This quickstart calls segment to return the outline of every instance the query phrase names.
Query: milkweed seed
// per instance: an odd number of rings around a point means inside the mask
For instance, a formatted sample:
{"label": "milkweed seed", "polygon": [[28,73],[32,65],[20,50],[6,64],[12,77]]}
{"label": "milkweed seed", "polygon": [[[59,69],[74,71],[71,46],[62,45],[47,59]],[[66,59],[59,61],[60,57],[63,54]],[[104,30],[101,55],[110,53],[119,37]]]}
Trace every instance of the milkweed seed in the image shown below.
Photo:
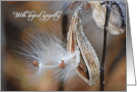
{"label": "milkweed seed", "polygon": [[39,66],[39,63],[35,61],[33,61],[33,65],[37,67]]}
{"label": "milkweed seed", "polygon": [[62,60],[60,65],[59,63],[59,68],[65,68],[65,64],[63,60]]}

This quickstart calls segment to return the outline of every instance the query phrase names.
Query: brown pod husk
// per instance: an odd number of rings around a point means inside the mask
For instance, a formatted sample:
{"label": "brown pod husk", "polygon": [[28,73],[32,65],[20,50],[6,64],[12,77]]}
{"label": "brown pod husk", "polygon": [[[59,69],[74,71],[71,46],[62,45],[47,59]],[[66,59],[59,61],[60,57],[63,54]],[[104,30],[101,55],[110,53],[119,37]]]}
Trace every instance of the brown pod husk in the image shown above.
{"label": "brown pod husk", "polygon": [[[124,32],[125,29],[123,28],[121,28],[122,23],[122,19],[120,14],[116,6],[114,4],[112,8],[113,10],[114,11],[111,10],[109,21],[108,27],[108,31],[109,33],[114,35],[118,35]],[[99,28],[104,29],[106,13],[106,5],[104,4],[105,5],[101,5],[100,1],[89,1],[90,7],[91,5],[92,12],[92,16],[96,24]]]}
{"label": "brown pod husk", "polygon": [[79,50],[80,52],[80,61],[78,67],[76,67],[76,72],[78,73],[79,77],[80,77],[86,82],[90,84],[88,85],[94,85],[96,81],[97,80],[100,73],[100,66],[99,61],[96,54],[94,49],[93,48],[91,44],[88,40],[83,32],[83,27],[82,23],[81,10],[83,10],[79,7],[75,12],[72,18],[72,19],[70,27],[68,34],[68,50],[72,53],[76,51],[74,50]]}

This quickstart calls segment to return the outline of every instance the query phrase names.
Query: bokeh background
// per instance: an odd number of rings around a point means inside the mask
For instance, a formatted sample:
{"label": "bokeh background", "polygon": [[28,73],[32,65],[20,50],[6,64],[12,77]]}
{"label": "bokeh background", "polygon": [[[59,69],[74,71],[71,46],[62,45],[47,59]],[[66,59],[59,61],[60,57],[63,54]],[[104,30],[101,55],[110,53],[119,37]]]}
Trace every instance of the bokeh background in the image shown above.
{"label": "bokeh background", "polygon": [[[79,3],[76,4],[73,8],[74,9],[70,9],[69,4],[72,2],[68,1],[64,1],[66,2],[60,1],[56,2],[52,1],[48,2],[44,1],[2,1],[1,5],[2,9],[1,14],[2,14],[1,21],[2,25],[1,32],[1,48],[2,52],[1,53],[2,57],[1,64],[2,75],[1,79],[2,85],[2,91],[56,91],[60,90],[60,82],[59,82],[55,79],[48,76],[42,76],[37,82],[33,82],[34,80],[30,78],[26,78],[26,76],[31,75],[28,71],[29,69],[25,67],[23,60],[19,59],[17,54],[12,51],[16,51],[16,47],[19,47],[18,43],[22,41],[29,43],[30,42],[24,38],[29,35],[26,34],[33,32],[34,30],[51,32],[64,41],[71,21],[71,18],[75,10]],[[126,89],[126,29],[125,32],[119,35],[112,35],[108,33],[107,42],[106,62],[105,63],[105,90],[108,91],[125,91]],[[91,43],[94,48],[95,49],[99,59],[100,62],[101,60],[102,55],[103,35],[103,30],[97,27],[92,17],[92,9],[88,9],[88,11],[85,7],[82,12],[83,21],[84,27],[84,32],[86,36]],[[63,13],[60,19],[56,22],[51,19],[49,21],[45,21],[41,22],[36,18],[32,21],[27,21],[27,19],[25,18],[17,18],[13,15],[13,11],[25,11],[27,10],[36,10],[38,14],[39,13],[44,10],[49,14],[53,14],[60,9]],[[100,79],[99,77],[97,82],[94,86],[90,86],[77,76],[73,78],[63,83],[63,91],[99,91],[100,83],[99,84]],[[50,71],[46,73],[50,74]]]}

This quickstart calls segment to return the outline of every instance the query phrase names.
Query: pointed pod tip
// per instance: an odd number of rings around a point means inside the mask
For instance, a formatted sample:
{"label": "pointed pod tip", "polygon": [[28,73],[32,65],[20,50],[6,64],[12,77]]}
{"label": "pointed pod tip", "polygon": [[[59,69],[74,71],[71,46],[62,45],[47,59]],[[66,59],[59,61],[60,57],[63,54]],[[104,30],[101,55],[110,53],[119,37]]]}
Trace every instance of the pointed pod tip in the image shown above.
{"label": "pointed pod tip", "polygon": [[82,8],[81,7],[83,6],[79,6],[75,11],[75,15],[78,16],[82,14]]}

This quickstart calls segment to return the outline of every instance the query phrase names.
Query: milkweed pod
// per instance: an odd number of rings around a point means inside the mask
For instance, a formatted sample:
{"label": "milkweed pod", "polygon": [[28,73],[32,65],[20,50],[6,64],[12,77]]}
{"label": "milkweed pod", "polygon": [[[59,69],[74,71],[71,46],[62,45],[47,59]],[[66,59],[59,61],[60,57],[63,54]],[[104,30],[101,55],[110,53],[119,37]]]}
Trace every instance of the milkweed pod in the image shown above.
{"label": "milkweed pod", "polygon": [[[122,10],[120,6],[119,9],[116,5],[112,5],[112,7],[109,7],[111,11],[110,14],[109,22],[108,27],[108,31],[109,33],[114,35],[118,35],[124,32],[125,28],[123,28],[123,25],[125,25],[125,19],[124,12],[123,8]],[[106,14],[106,4],[100,5],[102,4],[98,1],[89,1],[90,7],[91,5],[92,12],[92,16],[97,26],[103,30],[104,29]]]}
{"label": "milkweed pod", "polygon": [[78,49],[80,52],[80,61],[78,65],[79,66],[75,68],[75,69],[79,76],[80,77],[86,82],[90,84],[88,85],[94,85],[96,81],[97,80],[100,73],[100,66],[99,61],[95,52],[91,44],[88,40],[83,32],[83,28],[82,21],[81,12],[82,10],[79,6],[75,11],[74,15],[73,15],[71,23],[68,34],[68,50],[72,53],[76,50]]}

